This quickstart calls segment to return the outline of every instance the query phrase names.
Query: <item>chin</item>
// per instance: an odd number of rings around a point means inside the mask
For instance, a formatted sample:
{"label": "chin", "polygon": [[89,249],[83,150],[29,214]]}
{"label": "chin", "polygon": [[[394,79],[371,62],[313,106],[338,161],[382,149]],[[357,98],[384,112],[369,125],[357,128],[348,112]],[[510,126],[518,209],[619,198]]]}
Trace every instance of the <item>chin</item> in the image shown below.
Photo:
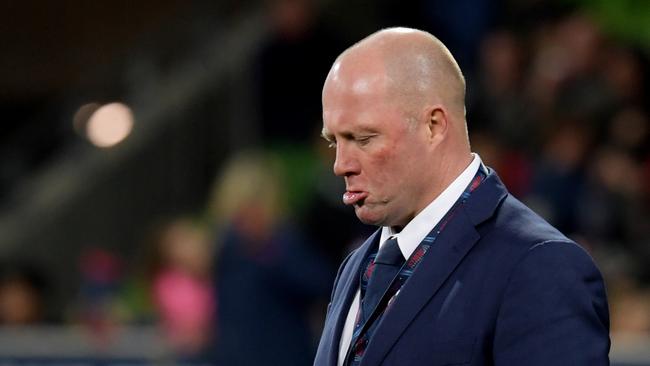
{"label": "chin", "polygon": [[374,212],[366,207],[361,206],[359,207],[355,207],[355,212],[357,217],[362,223],[367,225],[384,226],[385,221],[385,217],[382,213]]}

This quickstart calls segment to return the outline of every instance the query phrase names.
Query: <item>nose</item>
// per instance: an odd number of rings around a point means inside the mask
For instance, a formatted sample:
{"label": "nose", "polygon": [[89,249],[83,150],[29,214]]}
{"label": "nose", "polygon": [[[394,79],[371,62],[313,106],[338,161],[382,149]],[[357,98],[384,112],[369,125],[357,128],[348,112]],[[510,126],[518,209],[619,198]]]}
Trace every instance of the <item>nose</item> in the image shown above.
{"label": "nose", "polygon": [[359,174],[360,170],[360,166],[358,160],[348,146],[344,143],[338,143],[336,147],[336,158],[334,163],[333,170],[335,175],[345,177],[357,174]]}

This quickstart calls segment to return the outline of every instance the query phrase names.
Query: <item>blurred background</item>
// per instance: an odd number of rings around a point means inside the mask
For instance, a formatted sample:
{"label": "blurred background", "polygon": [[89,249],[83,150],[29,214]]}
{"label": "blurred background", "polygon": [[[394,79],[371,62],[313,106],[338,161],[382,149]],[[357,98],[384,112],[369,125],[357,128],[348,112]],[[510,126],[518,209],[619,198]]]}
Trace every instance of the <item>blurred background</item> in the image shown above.
{"label": "blurred background", "polygon": [[473,149],[498,172],[512,193],[590,251],[605,275],[610,301],[613,343],[611,357],[614,365],[650,365],[650,63],[650,0],[411,0],[148,1],[3,1],[0,7],[0,359],[3,365],[103,364],[308,365],[312,362],[335,272],[342,258],[374,229],[358,223],[353,212],[339,202],[344,183],[332,174],[333,155],[319,136],[322,123],[320,101],[321,86],[335,57],[351,44],[382,27],[403,25],[429,30],[449,47],[468,77],[468,121]]}

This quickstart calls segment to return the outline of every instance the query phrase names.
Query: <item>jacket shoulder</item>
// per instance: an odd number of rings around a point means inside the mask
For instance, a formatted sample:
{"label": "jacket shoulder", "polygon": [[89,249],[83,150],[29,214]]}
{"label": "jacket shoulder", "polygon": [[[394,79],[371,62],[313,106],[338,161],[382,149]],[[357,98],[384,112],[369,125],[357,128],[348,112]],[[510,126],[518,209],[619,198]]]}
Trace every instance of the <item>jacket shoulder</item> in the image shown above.
{"label": "jacket shoulder", "polygon": [[494,217],[486,223],[483,229],[485,235],[492,236],[502,236],[506,237],[501,242],[511,245],[518,246],[525,250],[546,242],[563,242],[576,244],[544,219],[510,194],[509,193],[495,213]]}

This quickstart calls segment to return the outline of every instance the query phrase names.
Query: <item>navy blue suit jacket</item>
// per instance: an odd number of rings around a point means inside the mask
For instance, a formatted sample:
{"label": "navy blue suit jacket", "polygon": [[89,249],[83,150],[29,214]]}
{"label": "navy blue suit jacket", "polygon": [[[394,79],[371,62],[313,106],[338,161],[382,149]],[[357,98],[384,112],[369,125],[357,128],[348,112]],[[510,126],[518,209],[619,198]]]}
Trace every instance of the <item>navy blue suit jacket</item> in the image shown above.
{"label": "navy blue suit jacket", "polygon": [[[589,255],[579,246],[558,231],[509,194],[495,173],[491,171],[485,181],[477,188],[439,236],[384,316],[367,348],[361,365],[516,365],[535,366],[581,365],[590,366],[607,365],[610,344],[608,306],[602,277]],[[338,359],[340,335],[359,282],[359,268],[380,235],[379,230],[345,260],[339,269],[314,365],[319,366],[335,366]]]}

